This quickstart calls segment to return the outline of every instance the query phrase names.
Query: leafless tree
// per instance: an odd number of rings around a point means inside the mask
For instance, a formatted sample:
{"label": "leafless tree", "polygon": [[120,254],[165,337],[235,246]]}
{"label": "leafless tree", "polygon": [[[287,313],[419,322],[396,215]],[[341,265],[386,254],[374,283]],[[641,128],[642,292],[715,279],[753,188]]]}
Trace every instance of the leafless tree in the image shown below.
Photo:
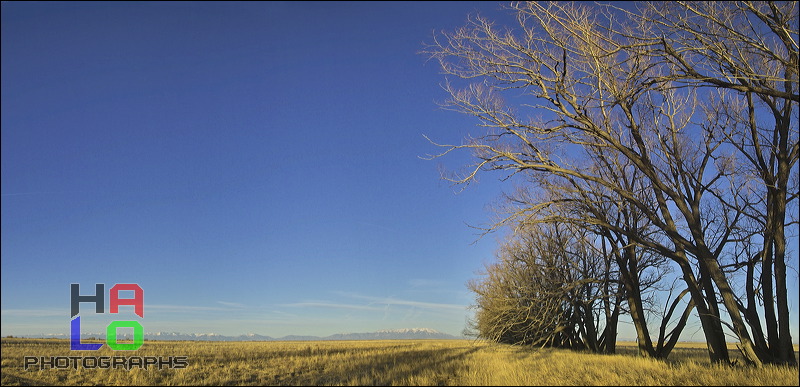
{"label": "leafless tree", "polygon": [[[788,217],[792,213],[797,214],[797,163],[800,147],[798,140],[798,74],[800,63],[798,59],[798,2],[737,1],[721,3],[705,2],[643,3],[640,12],[630,13],[638,28],[630,36],[647,48],[646,52],[656,62],[671,69],[654,81],[666,80],[695,87],[715,89],[714,102],[709,115],[725,121],[726,126],[715,131],[736,153],[737,172],[731,178],[738,187],[754,187],[730,195],[731,200],[725,204],[736,211],[744,212],[760,226],[749,233],[738,233],[739,241],[748,245],[757,243],[752,234],[764,239],[760,250],[746,259],[744,265],[731,265],[746,268],[748,273],[746,306],[740,302],[740,307],[751,328],[761,357],[770,362],[795,364],[790,335],[786,283],[786,226],[798,221]],[[768,340],[764,341],[755,300],[759,296],[764,302],[763,310]],[[760,278],[756,279],[754,273],[756,264],[761,268]],[[733,300],[731,296],[725,300],[727,308],[732,308]],[[761,184],[748,184],[759,180]]]}
{"label": "leafless tree", "polygon": [[481,337],[499,342],[586,349],[596,352],[613,353],[622,298],[615,271],[603,264],[604,258],[591,248],[585,233],[575,232],[564,225],[540,223],[523,227],[502,245],[497,255],[497,261],[487,266],[483,277],[469,282],[469,288],[477,294],[474,326]]}
{"label": "leafless tree", "polygon": [[[446,74],[479,81],[462,88],[447,82],[448,108],[478,117],[486,132],[460,145],[446,145],[439,157],[462,148],[473,151],[477,161],[465,174],[449,177],[454,183],[467,184],[482,170],[504,170],[509,178],[522,173],[533,187],[578,186],[582,192],[596,192],[616,203],[616,209],[644,219],[658,231],[649,234],[592,216],[590,222],[627,239],[623,242],[666,257],[677,265],[702,324],[712,361],[729,362],[723,324],[737,335],[744,356],[750,363],[789,362],[784,351],[789,338],[785,278],[785,245],[786,207],[797,198],[797,12],[785,4],[716,3],[699,7],[691,3],[678,3],[675,10],[663,12],[665,4],[644,3],[642,12],[630,12],[571,4],[526,2],[511,4],[519,22],[518,30],[496,27],[484,18],[474,16],[466,27],[438,35],[425,51],[438,60]],[[775,274],[775,288],[762,291],[768,323],[769,349],[752,325],[754,290],[746,283],[747,295],[740,297],[725,271],[738,266],[725,261],[749,238],[739,230],[762,221],[765,226],[749,234],[764,239],[764,249],[746,262],[760,262],[762,287]],[[763,186],[744,196],[734,186],[744,178],[735,168],[739,159],[749,162]],[[514,222],[553,204],[548,202],[533,203],[507,219]],[[752,31],[763,32],[753,25],[760,22],[777,38],[755,38],[739,24],[750,25]],[[765,130],[757,117],[762,110],[772,111],[775,129]],[[747,113],[733,114],[728,100],[746,101]],[[644,183],[631,186],[619,178],[635,174]],[[777,316],[765,305],[773,305],[770,292],[776,296]],[[751,280],[755,263],[743,264]],[[731,129],[730,122],[739,122],[738,130]],[[723,306],[729,318],[724,319],[719,306]],[[777,320],[773,330],[769,314]],[[756,100],[768,108],[757,108]]]}
{"label": "leafless tree", "polygon": [[[571,223],[590,231],[600,239],[600,253],[615,262],[619,272],[619,282],[624,288],[627,310],[633,321],[636,330],[639,349],[641,356],[666,358],[680,335],[693,304],[689,304],[679,320],[667,335],[666,330],[681,299],[687,292],[681,292],[677,298],[667,300],[673,305],[663,310],[654,307],[653,296],[654,290],[661,290],[662,281],[670,269],[666,257],[639,244],[636,240],[654,240],[660,238],[660,232],[640,212],[605,188],[596,184],[582,184],[572,179],[570,186],[550,185],[549,190],[558,190],[557,197],[561,198],[551,209],[557,212],[543,218]],[[639,185],[647,181],[638,177],[637,169],[608,165],[619,163],[623,160],[604,158],[602,154],[596,154],[594,159],[599,165],[599,174],[611,174],[607,178],[617,182],[631,192],[640,192],[642,200],[646,200],[644,188]],[[648,320],[659,319],[660,329],[658,339],[654,346],[649,331]],[[617,173],[628,170],[631,175],[621,175]]]}

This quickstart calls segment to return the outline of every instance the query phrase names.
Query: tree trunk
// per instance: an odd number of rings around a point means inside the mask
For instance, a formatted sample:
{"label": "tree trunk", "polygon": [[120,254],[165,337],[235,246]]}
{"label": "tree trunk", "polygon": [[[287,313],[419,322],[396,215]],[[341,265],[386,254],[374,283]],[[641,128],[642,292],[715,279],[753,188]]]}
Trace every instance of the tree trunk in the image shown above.
{"label": "tree trunk", "polygon": [[[641,292],[639,288],[638,273],[635,262],[635,247],[630,245],[623,248],[623,262],[618,262],[618,264],[625,288],[630,312],[636,331],[639,355],[643,357],[655,357],[655,353],[649,333],[643,307],[641,296]],[[632,272],[631,268],[631,264],[634,268]]]}
{"label": "tree trunk", "polygon": [[774,250],[776,293],[779,338],[777,348],[777,358],[779,362],[791,365],[797,364],[794,354],[790,330],[790,321],[786,280],[786,271],[785,256],[786,246],[784,221],[786,209],[787,184],[789,173],[789,166],[787,154],[779,154],[778,161],[778,180],[776,196],[773,201],[776,208],[774,225],[775,229],[774,238]]}
{"label": "tree trunk", "polygon": [[618,332],[618,321],[620,308],[618,303],[614,309],[610,317],[606,321],[606,327],[603,338],[605,343],[604,353],[608,354],[612,354],[616,353],[616,343]]}
{"label": "tree trunk", "polygon": [[708,270],[708,266],[701,262],[699,266],[701,275],[699,284],[702,288],[706,302],[707,310],[707,322],[703,329],[710,329],[713,342],[714,349],[718,356],[719,361],[729,363],[730,360],[725,337],[725,333],[722,326],[721,317],[714,287],[714,282]]}
{"label": "tree trunk", "polygon": [[[690,300],[675,328],[670,332],[668,340],[662,345],[659,341],[659,349],[656,351],[660,358],[666,359],[677,342],[681,333],[685,326],[695,305],[693,300]],[[668,320],[668,318],[664,320],[665,325]]]}
{"label": "tree trunk", "polygon": [[[714,318],[709,311],[707,307],[706,300],[701,291],[690,266],[687,260],[683,259],[677,261],[682,271],[684,280],[687,286],[698,313],[706,340],[707,347],[709,352],[709,358],[712,363],[729,363],[729,359],[725,337],[712,328],[714,325]],[[676,252],[676,255],[685,257],[684,252]]]}
{"label": "tree trunk", "polygon": [[728,312],[735,333],[740,341],[742,353],[747,361],[759,367],[763,365],[762,356],[759,356],[757,351],[750,337],[740,313],[735,295],[729,285],[727,279],[716,261],[713,257],[708,256],[700,259],[707,267],[711,277],[719,290],[724,304]]}
{"label": "tree trunk", "polygon": [[[755,266],[757,262],[752,258],[748,263],[746,269],[746,278],[745,283],[747,302],[747,306],[742,312],[753,333],[753,337],[754,343],[760,352],[764,354],[765,358],[761,360],[772,362],[770,351],[764,335],[756,304],[756,289],[754,288],[755,280]],[[765,243],[764,249],[765,251],[768,247]]]}

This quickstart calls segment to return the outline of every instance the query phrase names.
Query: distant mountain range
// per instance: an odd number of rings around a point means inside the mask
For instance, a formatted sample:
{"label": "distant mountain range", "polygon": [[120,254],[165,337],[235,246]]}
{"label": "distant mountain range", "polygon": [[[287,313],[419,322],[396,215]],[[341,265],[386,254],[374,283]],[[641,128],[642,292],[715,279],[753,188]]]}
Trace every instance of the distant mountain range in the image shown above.
{"label": "distant mountain range", "polygon": [[[291,335],[278,338],[251,333],[238,336],[226,336],[214,333],[191,333],[165,332],[145,333],[145,340],[205,341],[303,341],[358,340],[396,340],[411,339],[415,340],[424,339],[463,339],[463,338],[426,328],[412,328],[408,329],[380,330],[375,332],[359,333],[341,333],[323,337],[315,336],[305,336]],[[57,338],[70,339],[68,334],[49,334],[47,335],[23,335],[14,337],[39,338]],[[81,335],[83,339],[93,338],[104,339],[106,334],[94,333],[85,333]],[[131,339],[130,335],[121,335],[118,339]]]}

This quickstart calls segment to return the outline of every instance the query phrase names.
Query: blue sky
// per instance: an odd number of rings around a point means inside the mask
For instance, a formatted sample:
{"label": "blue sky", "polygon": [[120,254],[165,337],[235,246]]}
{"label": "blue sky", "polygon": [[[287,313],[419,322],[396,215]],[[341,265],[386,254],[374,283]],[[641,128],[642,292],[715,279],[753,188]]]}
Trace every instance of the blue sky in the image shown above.
{"label": "blue sky", "polygon": [[426,161],[419,157],[438,151],[422,135],[445,142],[459,141],[474,121],[436,106],[444,97],[438,65],[418,53],[436,30],[460,27],[470,13],[505,16],[497,2],[215,3],[35,3],[3,2],[2,11],[2,335],[69,332],[69,283],[80,283],[86,294],[93,293],[93,283],[139,283],[145,291],[145,331],[158,331],[321,335],[423,326],[458,335],[462,331],[472,297],[464,284],[492,256],[496,240],[491,236],[476,242],[477,231],[467,226],[485,223],[491,214],[484,207],[501,192],[492,178],[461,192],[439,179],[439,163],[458,165],[465,159]]}
{"label": "blue sky", "polygon": [[[85,295],[93,292],[93,283],[139,283],[145,292],[144,331],[213,332],[221,334],[314,335],[422,327],[460,335],[474,297],[464,286],[494,255],[496,236],[478,237],[478,231],[468,226],[486,224],[492,215],[488,207],[506,187],[489,173],[464,191],[440,180],[439,167],[458,168],[468,160],[464,154],[431,161],[419,158],[439,151],[423,135],[442,143],[458,143],[477,121],[439,108],[436,103],[446,98],[438,65],[418,53],[436,30],[453,30],[476,12],[501,22],[511,17],[497,2],[130,2],[2,2],[2,113],[1,336],[69,332],[69,284],[80,283]],[[83,331],[102,332],[108,321],[132,316],[131,312],[117,316],[85,316]],[[691,323],[683,336],[700,338],[699,323]],[[621,324],[620,338],[636,337],[629,323]],[[798,338],[795,310],[792,337]],[[798,308],[795,290],[790,308]]]}

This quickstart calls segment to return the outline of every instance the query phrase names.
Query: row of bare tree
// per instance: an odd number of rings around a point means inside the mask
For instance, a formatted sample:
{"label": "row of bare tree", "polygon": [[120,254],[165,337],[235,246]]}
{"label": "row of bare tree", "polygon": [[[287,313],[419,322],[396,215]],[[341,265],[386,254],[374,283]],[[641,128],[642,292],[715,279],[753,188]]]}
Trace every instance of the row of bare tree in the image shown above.
{"label": "row of bare tree", "polygon": [[[483,337],[506,342],[589,348],[601,352],[613,352],[619,314],[629,313],[634,323],[642,356],[667,357],[691,313],[699,318],[712,362],[730,362],[725,334],[734,335],[748,364],[796,364],[792,345],[787,294],[787,264],[797,257],[787,250],[787,240],[798,227],[798,18],[798,2],[764,2],[642,2],[627,10],[609,5],[527,2],[510,4],[518,23],[500,28],[482,17],[472,17],[464,28],[438,34],[423,52],[438,60],[443,71],[466,85],[444,84],[450,97],[444,107],[479,118],[481,130],[460,145],[436,144],[445,148],[436,158],[461,149],[473,152],[475,163],[445,178],[459,184],[469,184],[483,171],[500,171],[518,187],[490,230],[508,226],[514,231],[483,278],[469,284],[477,296],[476,326]],[[648,325],[658,289],[672,291],[660,311],[655,344]],[[665,285],[673,268],[680,287]]]}

